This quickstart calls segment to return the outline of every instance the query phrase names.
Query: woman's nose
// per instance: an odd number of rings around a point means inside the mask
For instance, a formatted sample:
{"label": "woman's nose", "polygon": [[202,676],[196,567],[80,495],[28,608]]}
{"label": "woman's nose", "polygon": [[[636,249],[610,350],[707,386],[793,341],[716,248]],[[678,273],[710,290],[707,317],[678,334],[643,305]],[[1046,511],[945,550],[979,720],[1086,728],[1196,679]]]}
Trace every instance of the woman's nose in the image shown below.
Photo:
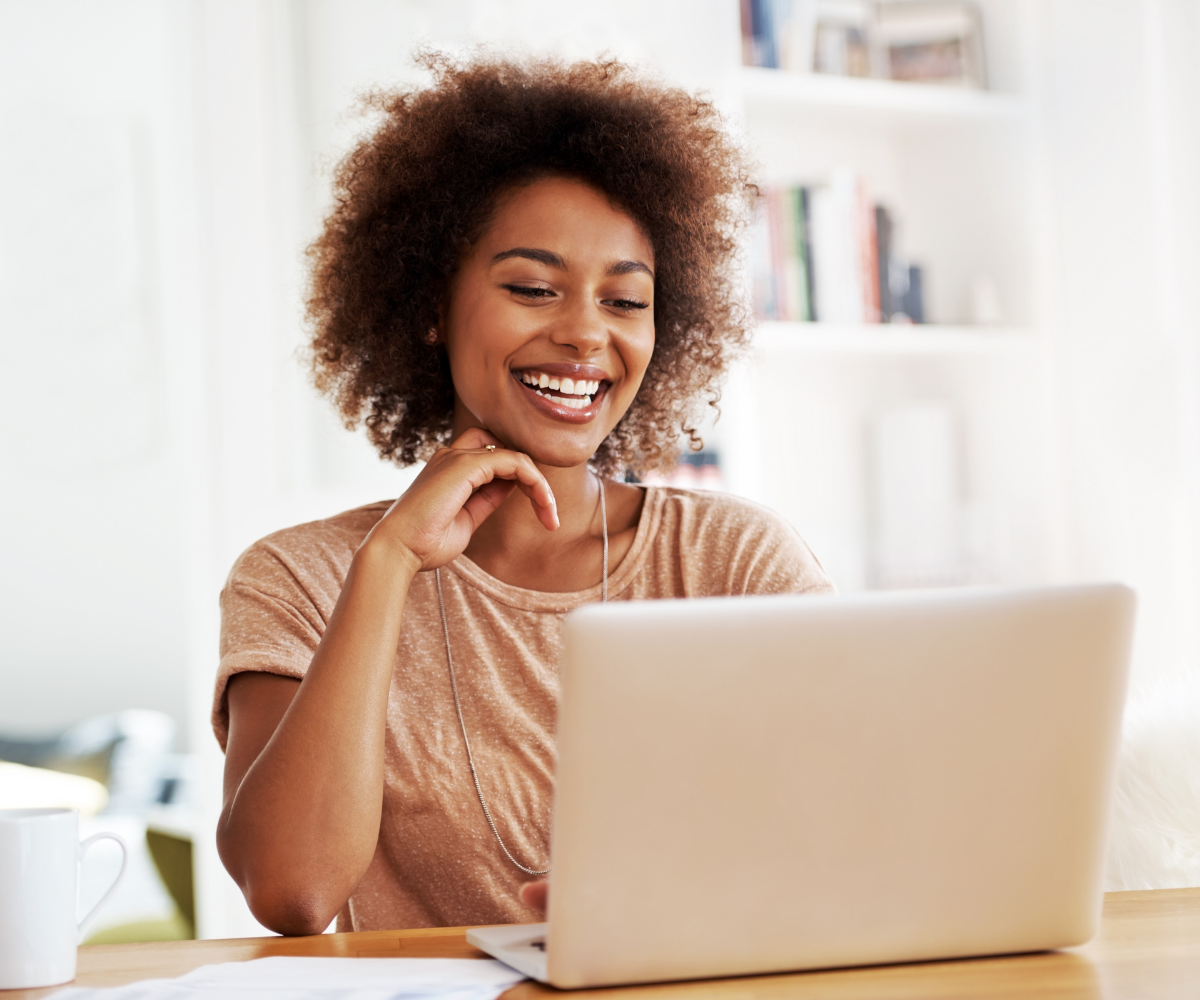
{"label": "woman's nose", "polygon": [[606,346],[610,335],[605,315],[599,304],[581,296],[575,302],[572,308],[561,313],[551,332],[551,340],[555,343],[572,347],[581,355],[591,354]]}

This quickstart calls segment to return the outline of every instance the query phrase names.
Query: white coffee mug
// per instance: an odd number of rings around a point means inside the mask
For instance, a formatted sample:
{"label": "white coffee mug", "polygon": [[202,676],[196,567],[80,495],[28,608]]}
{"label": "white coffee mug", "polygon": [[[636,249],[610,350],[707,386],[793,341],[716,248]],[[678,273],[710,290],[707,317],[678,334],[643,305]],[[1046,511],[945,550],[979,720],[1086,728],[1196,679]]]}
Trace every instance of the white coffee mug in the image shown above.
{"label": "white coffee mug", "polygon": [[[102,831],[79,843],[79,814],[75,809],[43,808],[0,810],[0,989],[27,988],[58,985],[75,977],[77,947],[99,909],[111,897],[124,874],[128,858],[128,847],[118,835]],[[82,921],[77,920],[80,864],[87,849],[101,838],[115,840],[122,849],[121,869],[110,888]]]}

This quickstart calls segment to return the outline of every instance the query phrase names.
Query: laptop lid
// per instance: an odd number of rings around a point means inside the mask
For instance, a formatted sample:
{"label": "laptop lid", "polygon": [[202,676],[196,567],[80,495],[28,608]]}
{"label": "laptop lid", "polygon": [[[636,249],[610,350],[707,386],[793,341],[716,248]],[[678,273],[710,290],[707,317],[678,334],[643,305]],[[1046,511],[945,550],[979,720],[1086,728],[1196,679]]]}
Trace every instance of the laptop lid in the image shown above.
{"label": "laptop lid", "polygon": [[974,590],[837,597],[776,597],[613,603],[577,610],[565,624],[545,978],[556,986],[577,987],[1037,950],[1079,944],[1095,933],[1101,900],[1105,838],[1133,623],[1134,595],[1125,586],[1105,585],[1031,590]]}

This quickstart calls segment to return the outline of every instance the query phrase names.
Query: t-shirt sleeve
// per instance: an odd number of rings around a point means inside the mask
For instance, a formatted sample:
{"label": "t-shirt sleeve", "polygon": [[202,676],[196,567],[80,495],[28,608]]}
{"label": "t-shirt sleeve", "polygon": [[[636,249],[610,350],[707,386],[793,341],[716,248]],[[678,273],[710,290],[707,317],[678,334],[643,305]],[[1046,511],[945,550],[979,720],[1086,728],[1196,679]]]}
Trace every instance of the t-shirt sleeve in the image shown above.
{"label": "t-shirt sleeve", "polygon": [[211,725],[223,751],[228,737],[227,684],[232,676],[249,670],[302,679],[323,635],[327,613],[321,590],[301,582],[305,575],[285,551],[265,540],[250,547],[236,562],[220,597],[221,615],[220,657],[214,694]]}
{"label": "t-shirt sleeve", "polygon": [[783,518],[766,507],[728,495],[692,493],[670,497],[680,504],[680,540],[684,548],[682,553],[688,593],[695,596],[835,593],[836,589],[812,551],[793,527]]}
{"label": "t-shirt sleeve", "polygon": [[753,506],[754,524],[742,533],[731,567],[735,592],[746,594],[818,594],[835,593],[836,589],[811,549],[791,524],[767,508]]}

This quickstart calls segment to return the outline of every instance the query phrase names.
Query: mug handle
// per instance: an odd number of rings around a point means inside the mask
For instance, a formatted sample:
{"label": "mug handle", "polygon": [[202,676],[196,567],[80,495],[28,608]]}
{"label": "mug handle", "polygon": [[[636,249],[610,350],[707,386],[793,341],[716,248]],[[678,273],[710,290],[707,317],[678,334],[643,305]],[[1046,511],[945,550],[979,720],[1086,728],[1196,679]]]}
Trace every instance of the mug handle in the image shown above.
{"label": "mug handle", "polygon": [[125,873],[128,861],[129,852],[126,843],[119,835],[109,832],[100,832],[87,838],[80,844],[79,853],[79,863],[82,864],[83,858],[90,846],[102,839],[109,839],[115,841],[120,847],[122,851],[122,860],[120,869],[112,884],[100,899],[78,925],[77,942],[82,941],[90,925],[100,909],[111,897],[120,883]]}

